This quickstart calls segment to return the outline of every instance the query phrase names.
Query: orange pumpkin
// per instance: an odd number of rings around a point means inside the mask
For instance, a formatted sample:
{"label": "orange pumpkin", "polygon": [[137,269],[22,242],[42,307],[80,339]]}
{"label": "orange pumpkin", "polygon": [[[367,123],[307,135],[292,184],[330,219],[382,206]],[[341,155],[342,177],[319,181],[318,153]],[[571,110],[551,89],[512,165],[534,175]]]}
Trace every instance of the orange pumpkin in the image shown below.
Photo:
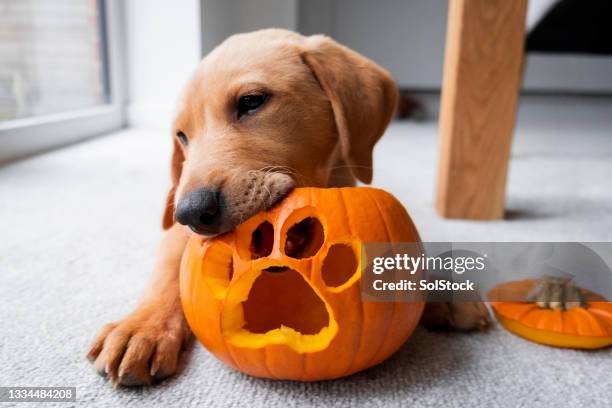
{"label": "orange pumpkin", "polygon": [[424,307],[423,299],[410,302],[365,302],[361,300],[362,242],[420,242],[417,231],[406,211],[394,197],[381,190],[363,187],[334,189],[299,188],[270,210],[256,215],[237,227],[234,231],[210,240],[192,237],[187,246],[181,266],[180,292],[186,318],[195,335],[211,353],[230,366],[254,376],[307,381],[338,378],[370,367],[383,361],[398,349],[414,331]]}
{"label": "orange pumpkin", "polygon": [[582,305],[577,304],[570,308],[559,308],[555,309],[532,302],[520,301],[499,301],[508,299],[517,300],[526,299],[540,281],[536,279],[529,279],[500,284],[490,291],[488,297],[499,322],[509,331],[528,340],[547,345],[565,348],[590,349],[601,348],[612,345],[612,304],[600,296],[585,289],[578,289],[582,300]]}

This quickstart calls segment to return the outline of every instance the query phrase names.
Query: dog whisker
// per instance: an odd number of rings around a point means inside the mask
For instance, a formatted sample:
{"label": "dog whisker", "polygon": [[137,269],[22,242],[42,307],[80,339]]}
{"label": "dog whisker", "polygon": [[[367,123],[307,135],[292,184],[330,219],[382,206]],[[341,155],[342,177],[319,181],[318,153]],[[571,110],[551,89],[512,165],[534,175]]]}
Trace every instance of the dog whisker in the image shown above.
{"label": "dog whisker", "polygon": [[293,177],[299,184],[304,185],[310,185],[315,184],[311,178],[300,173],[295,169],[289,166],[277,165],[272,165],[268,166],[264,166],[257,170],[251,170],[247,173],[262,172],[266,175],[273,173],[285,174]]}

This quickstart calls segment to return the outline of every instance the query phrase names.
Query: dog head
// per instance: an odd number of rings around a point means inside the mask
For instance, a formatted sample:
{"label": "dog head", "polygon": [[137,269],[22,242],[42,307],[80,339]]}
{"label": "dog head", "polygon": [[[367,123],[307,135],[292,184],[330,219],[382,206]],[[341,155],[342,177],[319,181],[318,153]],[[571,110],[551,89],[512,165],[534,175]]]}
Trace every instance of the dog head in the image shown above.
{"label": "dog head", "polygon": [[177,221],[204,236],[211,236],[228,231],[252,215],[269,207],[296,186],[327,186],[335,163],[343,161],[354,177],[367,184],[372,179],[372,149],[391,119],[397,102],[397,90],[394,82],[386,71],[368,59],[324,36],[305,37],[286,30],[270,29],[232,36],[216,48],[202,60],[182,94],[173,128],[174,146],[171,175],[173,184],[168,195],[164,224],[165,229]]}

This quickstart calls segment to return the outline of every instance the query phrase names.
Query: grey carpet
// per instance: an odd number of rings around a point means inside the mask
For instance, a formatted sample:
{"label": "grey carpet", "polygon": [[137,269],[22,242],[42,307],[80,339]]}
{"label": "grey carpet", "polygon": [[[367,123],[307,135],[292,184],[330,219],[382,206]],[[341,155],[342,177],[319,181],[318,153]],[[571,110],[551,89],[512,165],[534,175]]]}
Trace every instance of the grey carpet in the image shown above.
{"label": "grey carpet", "polygon": [[[275,407],[306,406],[517,407],[612,406],[612,351],[585,352],[554,349],[529,343],[495,327],[489,333],[438,333],[419,330],[395,356],[376,368],[342,380],[314,383],[277,382],[252,378],[226,368],[197,344],[183,373],[150,389],[115,390],[92,370],[84,356],[93,334],[106,322],[119,318],[133,307],[149,275],[160,234],[160,216],[168,180],[168,136],[160,132],[125,131],[0,168],[0,385],[77,386],[78,405],[107,406],[234,406]],[[437,150],[434,124],[394,124],[376,151],[376,184],[393,192],[406,204],[425,240],[612,240],[612,144],[609,105],[597,107],[571,119],[562,112],[571,106],[560,106],[557,120],[544,123],[525,113],[515,142],[508,192],[509,220],[489,223],[441,220],[432,209]]]}

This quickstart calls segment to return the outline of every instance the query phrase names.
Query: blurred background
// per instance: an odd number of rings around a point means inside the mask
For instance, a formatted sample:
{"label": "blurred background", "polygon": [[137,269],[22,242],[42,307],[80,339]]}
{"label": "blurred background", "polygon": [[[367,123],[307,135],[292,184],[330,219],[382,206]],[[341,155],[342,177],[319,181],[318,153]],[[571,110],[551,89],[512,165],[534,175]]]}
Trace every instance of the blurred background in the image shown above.
{"label": "blurred background", "polygon": [[[486,335],[442,334],[420,330],[395,359],[377,369],[339,382],[305,384],[273,383],[244,378],[227,369],[199,347],[185,373],[157,387],[119,393],[94,374],[84,356],[90,341],[104,323],[118,319],[132,310],[150,277],[161,234],[161,218],[170,182],[171,123],[178,94],[199,60],[228,35],[260,28],[285,27],[305,34],[324,33],[366,55],[392,72],[404,96],[399,119],[393,121],[374,151],[374,185],[392,192],[406,206],[424,241],[565,241],[612,241],[612,2],[608,0],[528,0],[525,25],[522,18],[501,37],[524,38],[525,55],[515,127],[513,104],[496,104],[516,95],[517,85],[508,86],[496,76],[503,67],[472,65],[473,76],[491,84],[487,90],[467,88],[476,108],[456,117],[469,123],[478,143],[492,138],[502,126],[513,135],[507,184],[504,151],[501,160],[485,148],[480,151],[481,158],[462,169],[467,173],[486,162],[492,172],[502,169],[500,216],[494,221],[443,218],[436,210],[436,185],[440,185],[441,127],[439,119],[446,46],[456,40],[457,32],[448,36],[449,5],[481,4],[484,22],[501,20],[489,3],[509,11],[508,0],[0,0],[0,286],[0,385],[77,385],[79,401],[101,406],[142,406],[243,405],[246,397],[253,406],[332,406],[364,404],[370,406],[434,406],[452,399],[456,406],[475,406],[475,395],[488,407],[493,397],[502,406],[610,406],[610,354],[560,351],[527,343],[495,327]],[[468,47],[495,57],[498,37],[489,38],[485,35]],[[480,178],[469,179],[467,199],[480,190],[488,202],[489,190],[480,184]],[[605,245],[593,249],[612,266],[612,255]],[[470,132],[464,132],[467,142],[458,158],[471,155]],[[505,125],[490,119],[491,111],[511,119]],[[475,24],[460,27],[459,34],[480,28]],[[585,288],[597,291],[596,282],[585,282]]]}
{"label": "blurred background", "polygon": [[[426,228],[425,237],[473,239],[491,234],[499,240],[522,237],[527,228],[542,239],[612,240],[612,228],[601,227],[612,223],[612,190],[605,185],[612,172],[612,29],[612,3],[607,0],[528,0],[525,24],[510,26],[509,34],[524,36],[524,59],[520,87],[519,109],[513,138],[503,224],[446,220],[435,216],[435,185],[441,183],[439,118],[446,43],[459,33],[448,31],[449,3],[445,0],[382,0],[376,3],[365,0],[179,0],[171,4],[163,0],[0,0],[0,178],[17,183],[20,177],[8,175],[19,165],[39,170],[45,158],[31,158],[34,154],[99,136],[113,136],[61,151],[73,160],[88,157],[85,168],[98,174],[114,168],[115,178],[129,180],[135,173],[120,169],[120,165],[133,166],[141,159],[138,171],[148,175],[152,190],[125,190],[126,194],[158,200],[153,208],[160,212],[167,186],[170,137],[169,130],[179,92],[200,59],[231,34],[270,27],[283,27],[308,35],[322,32],[378,62],[393,74],[402,93],[399,114],[375,150],[375,184],[394,192]],[[473,89],[479,115],[487,116],[497,94],[507,92],[502,79],[494,79],[492,91]],[[505,36],[489,40],[485,29],[483,38],[468,47],[488,52]],[[476,64],[476,76],[496,75],[505,66],[479,69]],[[494,21],[502,10],[493,8],[483,11],[483,21]],[[476,134],[495,132],[496,128],[471,129]],[[105,146],[117,156],[92,158],[103,154]],[[60,183],[66,179],[59,174],[49,182]],[[102,174],[88,182],[103,184]],[[70,171],[83,169],[72,163]]]}
{"label": "blurred background", "polygon": [[[448,0],[384,0],[375,3],[367,0],[182,0],[171,3],[161,0],[0,0],[0,165],[96,136],[122,134],[116,148],[126,147],[138,131],[148,130],[146,149],[158,149],[162,164],[170,144],[169,130],[178,93],[200,59],[224,39],[235,33],[270,27],[283,27],[306,34],[324,33],[378,62],[393,74],[402,93],[399,114],[376,151],[378,162],[375,183],[394,192],[447,235],[457,232],[434,218],[436,170],[440,161],[438,124],[447,36]],[[577,221],[580,231],[587,231],[602,211],[608,220],[611,209],[603,204],[612,194],[592,178],[607,176],[612,139],[612,29],[612,3],[606,0],[528,0],[526,22],[515,26],[520,35],[524,34],[524,56],[517,123],[513,138],[505,220],[547,220],[537,214],[553,212],[568,217],[584,206],[582,200],[597,210],[579,214]],[[482,42],[471,45],[486,52],[497,40],[487,41],[485,29]],[[412,184],[396,177],[401,173],[417,174],[419,182]],[[505,92],[503,83],[494,83],[493,95]],[[493,74],[504,66],[482,69],[482,76]],[[483,14],[483,19],[496,19],[494,7]],[[467,230],[491,229],[470,223]],[[543,179],[535,183],[531,176],[537,171]],[[544,192],[547,185],[565,190]],[[611,236],[603,230],[592,239]],[[479,109],[486,116],[487,99]],[[94,144],[87,152],[96,153]],[[556,194],[563,198],[550,200]]]}
{"label": "blurred background", "polygon": [[[306,34],[325,33],[371,58],[391,71],[401,88],[418,102],[407,116],[435,119],[442,77],[448,0],[386,0],[376,3],[364,0],[180,0],[171,4],[159,0],[0,0],[0,79],[1,161],[10,160],[58,145],[127,126],[169,126],[177,93],[200,58],[230,34],[268,27],[284,27]],[[612,32],[610,2],[603,0],[531,0],[528,4],[526,50],[527,54],[522,91],[526,95],[585,95],[603,97],[612,93]],[[53,124],[52,133],[39,126],[43,123]]]}

